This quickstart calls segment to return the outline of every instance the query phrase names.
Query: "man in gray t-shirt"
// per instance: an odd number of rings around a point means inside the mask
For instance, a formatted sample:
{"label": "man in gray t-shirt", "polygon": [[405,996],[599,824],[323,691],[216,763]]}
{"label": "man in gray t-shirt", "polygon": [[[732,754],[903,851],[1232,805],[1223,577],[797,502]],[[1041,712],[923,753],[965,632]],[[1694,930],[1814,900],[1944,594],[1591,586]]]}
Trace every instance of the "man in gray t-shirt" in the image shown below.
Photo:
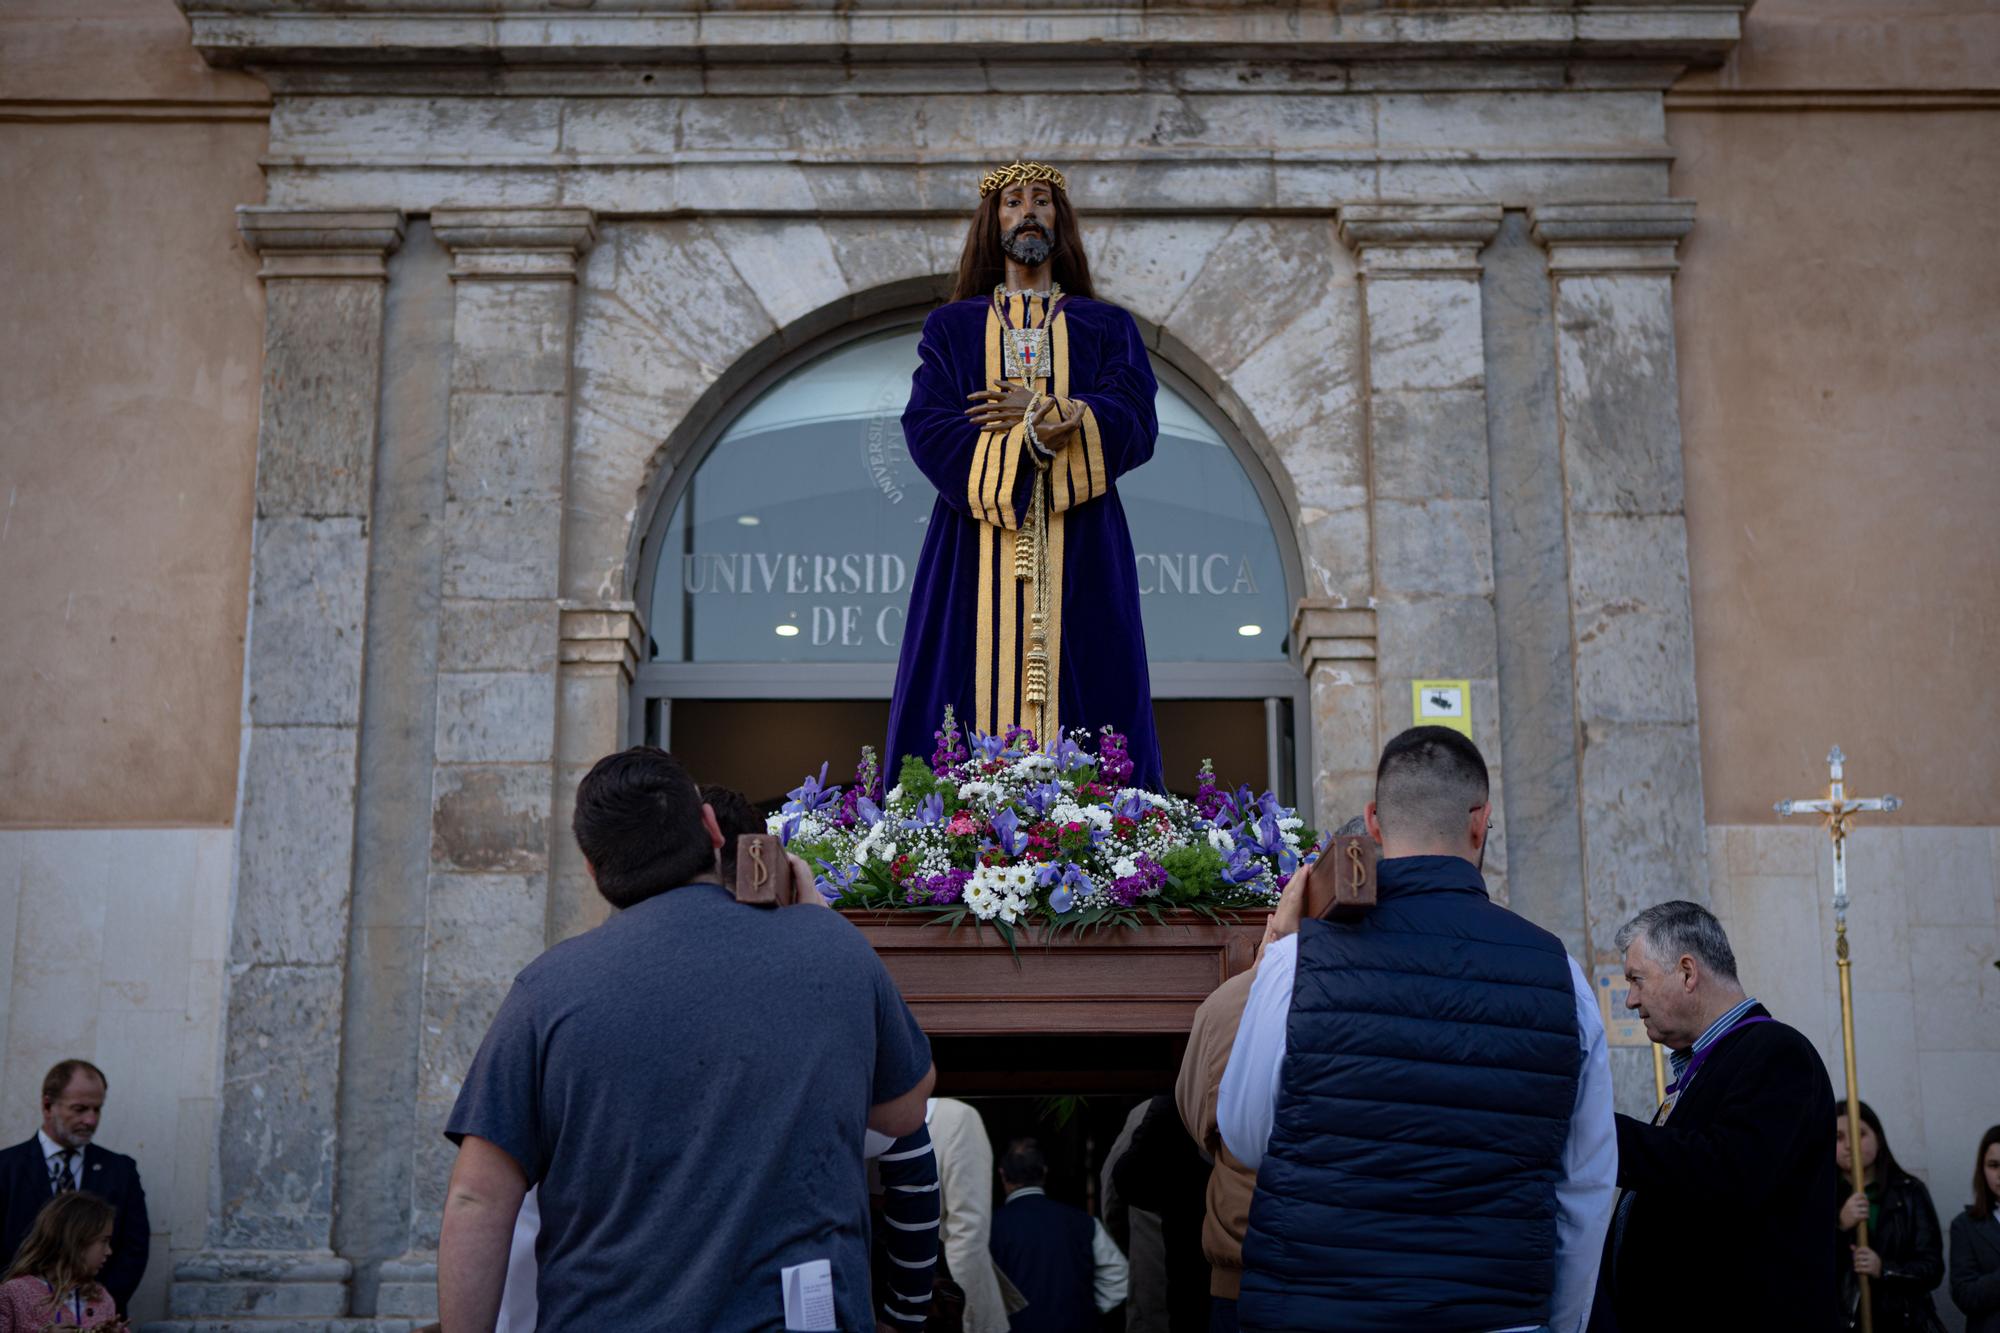
{"label": "man in gray t-shirt", "polygon": [[900,1136],[920,1126],[934,1077],[928,1043],[872,950],[844,917],[816,905],[769,909],[740,904],[713,878],[720,832],[681,766],[662,751],[638,748],[605,758],[579,786],[574,831],[604,895],[623,910],[595,930],[555,946],[521,972],[474,1059],[445,1131],[459,1145],[439,1249],[440,1307],[446,1329],[492,1327],[515,1214],[527,1186],[540,1185],[539,1318],[543,1330],[623,1327],[741,1333],[785,1327],[781,1270],[827,1260],[839,1329],[871,1330],[864,1129]]}

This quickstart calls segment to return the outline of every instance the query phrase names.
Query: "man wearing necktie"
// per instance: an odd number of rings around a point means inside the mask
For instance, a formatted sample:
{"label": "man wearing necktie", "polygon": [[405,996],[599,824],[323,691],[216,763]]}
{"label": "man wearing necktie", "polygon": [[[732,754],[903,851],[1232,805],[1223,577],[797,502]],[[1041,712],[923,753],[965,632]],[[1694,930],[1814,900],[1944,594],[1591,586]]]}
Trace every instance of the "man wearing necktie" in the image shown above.
{"label": "man wearing necktie", "polygon": [[[1671,901],[1647,908],[1622,927],[1614,939],[1624,953],[1629,1007],[1641,1015],[1648,1037],[1670,1049],[1673,1081],[1650,1122],[1616,1115],[1619,1199],[1615,1209],[1592,1329],[1624,1333],[1676,1333],[1694,1326],[1711,1333],[1836,1328],[1836,1233],[1828,1224],[1843,1198],[1833,1163],[1835,1103],[1827,1072],[1811,1042],[1744,991],[1726,933],[1711,911],[1693,902]],[[1688,1281],[1688,1302],[1661,1296]]]}
{"label": "man wearing necktie", "polygon": [[43,1127],[29,1140],[0,1152],[0,1266],[10,1263],[43,1206],[57,1193],[82,1189],[105,1199],[116,1207],[111,1256],[98,1277],[124,1314],[141,1280],[148,1258],[150,1226],[136,1162],[132,1158],[97,1146],[94,1142],[108,1086],[104,1073],[88,1062],[74,1059],[58,1062],[44,1079],[41,1099]]}

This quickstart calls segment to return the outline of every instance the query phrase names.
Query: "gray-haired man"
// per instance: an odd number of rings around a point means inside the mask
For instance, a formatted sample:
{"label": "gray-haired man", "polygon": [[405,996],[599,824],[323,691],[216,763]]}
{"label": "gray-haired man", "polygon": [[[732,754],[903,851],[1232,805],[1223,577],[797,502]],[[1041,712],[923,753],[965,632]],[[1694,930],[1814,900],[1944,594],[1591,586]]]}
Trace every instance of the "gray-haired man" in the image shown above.
{"label": "gray-haired man", "polygon": [[[1624,953],[1629,1007],[1640,1013],[1649,1037],[1670,1049],[1673,1076],[1668,1095],[1649,1123],[1617,1116],[1619,1204],[1615,1210],[1605,1269],[1620,1333],[1648,1333],[1697,1327],[1712,1330],[1835,1327],[1836,1251],[1830,1224],[1841,1203],[1833,1163],[1835,1109],[1829,1079],[1817,1052],[1801,1033],[1777,1021],[1741,986],[1729,941],[1716,917],[1698,904],[1674,900],[1648,908],[1622,927],[1615,940]],[[1661,1292],[1684,1282],[1682,1299],[1662,1299]]]}

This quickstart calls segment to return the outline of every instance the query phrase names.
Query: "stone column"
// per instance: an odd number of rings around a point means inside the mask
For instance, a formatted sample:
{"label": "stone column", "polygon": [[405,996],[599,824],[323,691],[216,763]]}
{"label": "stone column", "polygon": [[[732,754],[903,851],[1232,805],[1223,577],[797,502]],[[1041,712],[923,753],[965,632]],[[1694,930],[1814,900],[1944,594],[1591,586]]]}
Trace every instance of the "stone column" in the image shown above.
{"label": "stone column", "polygon": [[[1619,962],[1612,935],[1637,909],[1670,898],[1708,898],[1671,284],[1677,243],[1692,227],[1693,203],[1668,200],[1626,204],[1543,205],[1532,210],[1534,237],[1547,249],[1556,323],[1559,418],[1567,535],[1588,945],[1596,965]],[[1640,1084],[1650,1097],[1649,1056],[1636,1049],[1614,1052],[1621,1091]]]}
{"label": "stone column", "polygon": [[551,943],[577,934],[605,920],[610,908],[598,893],[569,830],[577,784],[599,758],[628,744],[631,682],[645,651],[646,635],[635,604],[628,602],[588,603],[567,600],[561,605],[556,776],[548,938]]}
{"label": "stone column", "polygon": [[1295,608],[1291,638],[1294,661],[1307,679],[1314,741],[1314,781],[1309,816],[1315,828],[1328,833],[1359,814],[1371,798],[1378,750],[1376,613],[1372,609],[1346,607],[1339,598],[1305,598]]}
{"label": "stone column", "polygon": [[430,226],[453,258],[454,307],[432,800],[432,829],[418,1077],[410,1252],[383,1268],[377,1314],[426,1317],[434,1310],[434,1255],[452,1149],[440,1132],[473,1054],[514,975],[546,946],[556,739],[560,564],[570,405],[572,323],[577,262],[595,238],[589,210],[567,209],[437,209]]}
{"label": "stone column", "polygon": [[175,1317],[216,1320],[247,1316],[314,1318],[346,1314],[348,1265],[330,1250],[336,1161],[338,1056],[348,936],[372,477],[377,443],[386,258],[402,241],[403,215],[392,209],[313,211],[251,206],[237,213],[243,239],[262,256],[266,311],[246,681],[247,716],[217,1161],[206,1251],[178,1265],[169,1303]]}
{"label": "stone column", "polygon": [[[1501,799],[1497,653],[1479,252],[1497,233],[1503,212],[1498,205],[1390,203],[1346,206],[1339,211],[1339,234],[1356,251],[1364,297],[1369,475],[1379,683],[1378,744],[1410,725],[1412,681],[1429,678],[1468,679],[1474,737],[1489,765],[1496,809]],[[1504,825],[1488,849],[1485,872],[1496,899],[1505,902]],[[1373,755],[1365,766],[1372,786]]]}

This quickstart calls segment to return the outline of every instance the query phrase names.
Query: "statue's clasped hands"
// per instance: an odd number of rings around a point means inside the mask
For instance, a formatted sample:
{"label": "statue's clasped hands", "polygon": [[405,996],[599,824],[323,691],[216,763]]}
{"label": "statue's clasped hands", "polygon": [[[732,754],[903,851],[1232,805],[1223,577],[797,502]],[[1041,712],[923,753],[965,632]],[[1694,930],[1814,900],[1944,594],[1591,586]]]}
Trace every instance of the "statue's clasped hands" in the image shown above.
{"label": "statue's clasped hands", "polygon": [[[971,404],[965,414],[982,431],[1005,430],[1022,421],[1036,395],[1027,387],[994,381],[986,388],[968,395]],[[1035,418],[1036,433],[1046,449],[1058,448],[1081,424],[1084,408],[1079,402],[1066,415],[1055,398],[1043,396]]]}

